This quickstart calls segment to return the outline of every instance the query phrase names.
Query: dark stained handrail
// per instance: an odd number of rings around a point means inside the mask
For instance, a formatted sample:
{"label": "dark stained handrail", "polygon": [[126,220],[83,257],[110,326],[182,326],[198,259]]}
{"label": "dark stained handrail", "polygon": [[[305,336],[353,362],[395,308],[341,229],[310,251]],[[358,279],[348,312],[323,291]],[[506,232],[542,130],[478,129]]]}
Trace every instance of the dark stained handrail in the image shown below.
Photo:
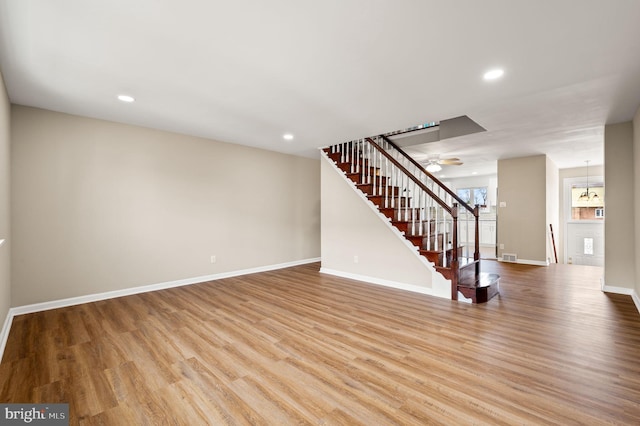
{"label": "dark stained handrail", "polygon": [[[419,163],[405,152],[387,137],[383,135],[379,136],[390,145],[420,170],[428,176],[439,186],[447,192],[454,200],[458,201],[458,205],[460,205],[473,214],[475,223],[474,242],[474,261],[480,261],[479,234],[479,206],[472,207],[465,202],[456,194],[419,164]],[[452,210],[455,216],[457,222],[458,211],[457,207]],[[440,200],[438,196],[433,196],[436,201]],[[454,234],[454,237],[457,241],[457,230]]]}
{"label": "dark stained handrail", "polygon": [[415,166],[424,173],[428,176],[439,186],[443,189],[450,195],[462,206],[471,213],[477,217],[477,213],[474,208],[469,205],[465,202],[455,193],[424,168],[423,166],[405,152],[387,137],[383,135],[380,135],[385,142],[389,143],[393,148],[399,152]]}
{"label": "dark stained handrail", "polygon": [[387,152],[376,143],[373,139],[369,138],[364,138],[380,152],[406,175],[410,179],[415,183],[432,198],[444,209],[450,214],[452,214],[452,207],[448,206],[445,201],[442,200],[435,194],[422,182],[410,172],[401,164]]}

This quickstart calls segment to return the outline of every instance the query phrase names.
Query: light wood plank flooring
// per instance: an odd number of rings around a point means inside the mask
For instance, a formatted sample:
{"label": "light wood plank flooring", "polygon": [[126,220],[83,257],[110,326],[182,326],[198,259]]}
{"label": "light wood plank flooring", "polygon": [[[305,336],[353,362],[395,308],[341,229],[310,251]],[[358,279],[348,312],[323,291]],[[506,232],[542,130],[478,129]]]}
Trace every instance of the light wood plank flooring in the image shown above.
{"label": "light wood plank flooring", "polygon": [[0,369],[0,402],[69,402],[72,424],[126,425],[147,424],[193,425],[214,424],[421,425],[425,424],[558,425],[640,424],[640,316],[629,296],[608,295],[599,291],[600,268],[560,265],[545,268],[483,261],[483,270],[501,273],[501,294],[484,305],[468,305],[320,274],[315,264],[114,299],[17,317],[14,321]]}

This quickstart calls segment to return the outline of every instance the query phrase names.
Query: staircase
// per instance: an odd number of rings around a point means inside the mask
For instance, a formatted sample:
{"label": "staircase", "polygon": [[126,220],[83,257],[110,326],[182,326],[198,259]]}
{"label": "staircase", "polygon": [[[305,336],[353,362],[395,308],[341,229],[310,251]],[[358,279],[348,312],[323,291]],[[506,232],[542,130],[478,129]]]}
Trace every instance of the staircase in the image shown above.
{"label": "staircase", "polygon": [[457,300],[461,297],[473,303],[485,303],[499,292],[499,275],[480,273],[479,236],[478,220],[479,216],[479,206],[471,207],[386,137],[381,135],[331,146],[322,151],[377,207],[380,213],[395,226],[444,277],[451,281],[451,300]]}

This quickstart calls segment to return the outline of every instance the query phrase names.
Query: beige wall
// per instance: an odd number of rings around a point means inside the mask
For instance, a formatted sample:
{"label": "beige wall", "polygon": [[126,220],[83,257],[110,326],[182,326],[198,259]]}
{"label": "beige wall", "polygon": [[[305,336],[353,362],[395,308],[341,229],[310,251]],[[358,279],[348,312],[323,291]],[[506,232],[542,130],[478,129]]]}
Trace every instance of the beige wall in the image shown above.
{"label": "beige wall", "polygon": [[[336,171],[335,167],[324,157],[321,161],[322,187],[322,270],[335,272],[343,276],[356,276],[367,281],[392,284],[399,284],[419,288],[419,291],[441,297],[451,298],[450,283],[418,257],[415,251],[406,244],[405,240],[397,235],[372,208],[367,205],[368,201],[363,199],[350,187],[350,183]],[[355,256],[359,257],[357,263],[353,260]]]}
{"label": "beige wall", "polygon": [[[171,133],[13,105],[12,116],[12,298],[15,306],[216,274],[315,258],[320,256],[320,180],[319,161]],[[216,256],[216,264],[209,262],[212,255]]]}
{"label": "beige wall", "polygon": [[[545,230],[547,233],[546,243],[547,241],[547,248],[546,257],[550,263],[555,263],[555,258],[553,244],[554,243],[551,237],[551,230],[549,225],[553,225],[554,235],[559,226],[559,216],[560,218],[559,201],[560,186],[559,175],[559,169],[552,160],[546,157],[546,217]],[[556,239],[556,254],[558,243]],[[560,258],[558,254],[558,262],[560,262]]]}
{"label": "beige wall", "polygon": [[640,107],[638,109],[633,120],[633,131],[634,177],[634,213],[635,235],[634,241],[635,253],[635,260],[634,264],[637,265],[635,269],[635,298],[638,309],[640,310],[640,225]]}
{"label": "beige wall", "polygon": [[5,239],[5,243],[0,248],[0,329],[1,329],[11,305],[10,264],[10,179],[10,105],[3,78],[0,72],[0,239]]}
{"label": "beige wall", "polygon": [[[517,254],[518,259],[526,262],[543,263],[547,262],[548,236],[548,226],[545,222],[547,217],[547,204],[546,200],[547,182],[547,159],[545,155],[498,160],[498,198],[497,221],[497,245],[504,244],[504,249],[498,248],[498,256],[502,257],[503,253]],[[502,202],[506,203],[506,207],[499,207]]]}
{"label": "beige wall", "polygon": [[605,286],[633,289],[635,277],[635,258],[634,191],[634,163],[633,140],[633,122],[605,125],[605,183],[606,187],[605,196],[606,215],[605,224]]}

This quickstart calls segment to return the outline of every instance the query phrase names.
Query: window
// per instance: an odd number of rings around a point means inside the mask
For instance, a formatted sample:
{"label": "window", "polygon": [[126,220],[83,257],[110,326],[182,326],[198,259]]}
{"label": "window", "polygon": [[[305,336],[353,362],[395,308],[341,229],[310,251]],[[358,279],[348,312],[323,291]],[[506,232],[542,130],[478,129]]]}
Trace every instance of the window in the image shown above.
{"label": "window", "polygon": [[593,255],[594,253],[594,239],[592,238],[584,238],[583,243],[583,254],[586,255]]}
{"label": "window", "polygon": [[477,187],[475,188],[463,188],[457,189],[457,193],[458,197],[462,199],[465,203],[473,205],[487,206],[487,196],[488,194],[487,187]]}
{"label": "window", "polygon": [[471,190],[469,189],[458,189],[457,192],[458,197],[463,201],[468,204],[470,203],[471,197]]}
{"label": "window", "polygon": [[604,204],[605,188],[601,183],[592,186],[580,185],[573,185],[571,189],[571,220],[604,220]]}

